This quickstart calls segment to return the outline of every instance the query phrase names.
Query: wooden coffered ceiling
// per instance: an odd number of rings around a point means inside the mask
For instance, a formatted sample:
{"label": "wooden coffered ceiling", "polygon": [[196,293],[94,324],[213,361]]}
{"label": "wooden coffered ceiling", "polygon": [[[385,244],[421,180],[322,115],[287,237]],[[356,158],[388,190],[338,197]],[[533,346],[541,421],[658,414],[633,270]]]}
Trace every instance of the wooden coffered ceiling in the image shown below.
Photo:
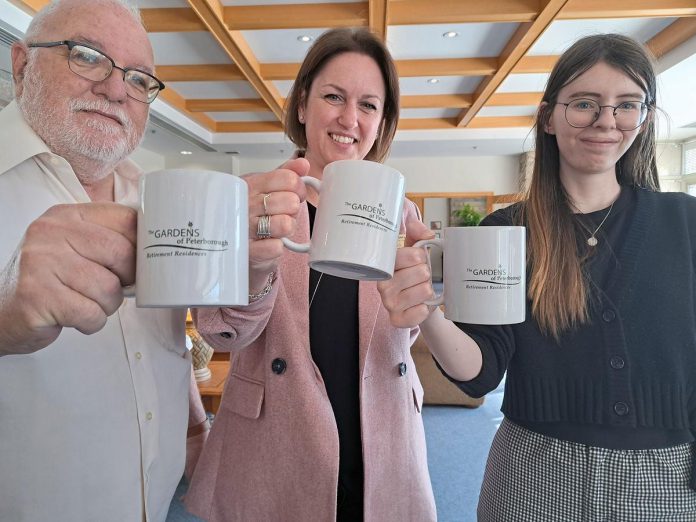
{"label": "wooden coffered ceiling", "polygon": [[[158,77],[168,84],[161,97],[167,103],[212,133],[279,132],[286,93],[307,47],[298,46],[296,35],[319,34],[327,28],[345,26],[366,26],[385,38],[395,58],[402,85],[402,113],[399,130],[531,128],[534,109],[541,97],[541,86],[531,90],[515,88],[513,78],[549,74],[559,54],[581,32],[596,27],[595,32],[603,32],[610,25],[645,42],[658,59],[696,35],[696,0],[370,0],[366,2],[335,2],[289,3],[285,0],[257,0],[258,5],[247,5],[249,0],[140,0],[142,16],[155,48]],[[48,0],[12,0],[27,10],[37,10]],[[417,56],[400,47],[403,42],[422,38]],[[178,44],[196,50],[195,57],[177,60]],[[430,90],[429,78],[436,78],[449,87]],[[291,57],[275,55],[274,50],[289,50],[300,49]],[[451,29],[460,34],[448,42],[441,34]],[[550,28],[556,34],[554,42],[543,43]],[[186,41],[202,32],[207,36],[195,44]],[[567,31],[569,42],[559,42],[559,34]],[[239,89],[226,91],[224,85],[237,85]],[[543,52],[549,48],[558,49],[555,53]]]}

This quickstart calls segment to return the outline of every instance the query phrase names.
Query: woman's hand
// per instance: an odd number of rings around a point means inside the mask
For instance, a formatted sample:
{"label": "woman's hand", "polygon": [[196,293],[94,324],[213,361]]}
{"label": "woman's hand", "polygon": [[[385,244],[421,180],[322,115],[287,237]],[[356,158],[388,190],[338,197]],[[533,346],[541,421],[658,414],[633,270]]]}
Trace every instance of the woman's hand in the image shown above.
{"label": "woman's hand", "polygon": [[[284,247],[280,238],[292,235],[297,227],[297,216],[301,203],[306,197],[306,189],[300,178],[309,172],[309,163],[303,157],[287,161],[280,167],[270,172],[250,174],[243,177],[248,185],[249,217],[249,259],[250,263],[249,290],[251,294],[256,294],[264,288],[271,272],[276,270],[279,258],[283,255]],[[267,236],[259,238],[259,231],[266,232]],[[264,220],[265,224],[259,225],[260,220]]]}
{"label": "woman's hand", "polygon": [[378,282],[377,287],[381,295],[383,304],[389,313],[391,323],[397,327],[415,327],[427,318],[433,309],[424,303],[433,298],[433,293],[431,281],[431,273],[426,252],[424,248],[410,246],[419,240],[432,238],[433,234],[421,221],[415,221],[407,224],[405,247],[397,249],[394,275],[390,280]]}

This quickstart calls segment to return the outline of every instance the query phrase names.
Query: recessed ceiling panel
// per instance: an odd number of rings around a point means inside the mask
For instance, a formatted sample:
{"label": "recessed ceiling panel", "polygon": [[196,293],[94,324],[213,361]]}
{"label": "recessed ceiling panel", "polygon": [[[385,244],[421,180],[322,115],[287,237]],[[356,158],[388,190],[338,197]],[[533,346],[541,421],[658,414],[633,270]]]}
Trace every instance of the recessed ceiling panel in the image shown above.
{"label": "recessed ceiling panel", "polygon": [[[389,26],[387,33],[387,41],[389,49],[395,59],[461,58],[476,57],[489,57],[498,56],[518,27],[517,23],[470,23],[468,24],[453,24]],[[459,36],[452,38],[444,38],[443,34],[449,31],[458,32]]]}
{"label": "recessed ceiling panel", "polygon": [[442,76],[438,78],[438,83],[429,83],[430,77],[409,77],[400,79],[400,85],[401,95],[425,95],[448,94],[463,94],[473,92],[483,78],[476,77]]}
{"label": "recessed ceiling panel", "polygon": [[155,56],[155,64],[160,65],[214,64],[223,64],[232,63],[230,57],[220,46],[209,32],[186,32],[178,33],[164,32],[162,33],[149,33]]}
{"label": "recessed ceiling panel", "polygon": [[500,117],[533,116],[536,112],[538,106],[503,106],[497,107],[484,107],[479,111],[478,116],[485,117]]}
{"label": "recessed ceiling panel", "polygon": [[505,79],[496,92],[501,93],[524,92],[543,92],[549,75],[545,73],[535,73],[533,74],[511,74]]}
{"label": "recessed ceiling panel", "polygon": [[[242,31],[242,35],[249,45],[257,59],[261,63],[301,63],[315,39],[327,30],[323,28],[317,29],[299,28],[294,29],[252,30]],[[305,42],[297,39],[303,36],[311,37],[313,41]]]}
{"label": "recessed ceiling panel", "polygon": [[431,109],[401,109],[400,114],[400,119],[432,118],[455,118],[460,113],[460,109],[435,108]]}
{"label": "recessed ceiling panel", "polygon": [[223,82],[217,81],[215,82],[168,82],[167,86],[175,90],[186,99],[216,99],[239,98],[258,98],[258,94],[247,81],[231,81]]}
{"label": "recessed ceiling panel", "polygon": [[528,55],[555,55],[560,54],[581,37],[589,35],[604,33],[618,33],[633,37],[641,42],[645,42],[674,22],[675,18],[632,18],[628,19],[573,20],[562,20],[553,22],[549,28],[545,31],[529,51]]}
{"label": "recessed ceiling panel", "polygon": [[272,112],[207,112],[205,114],[217,122],[254,122],[275,121],[279,121]]}

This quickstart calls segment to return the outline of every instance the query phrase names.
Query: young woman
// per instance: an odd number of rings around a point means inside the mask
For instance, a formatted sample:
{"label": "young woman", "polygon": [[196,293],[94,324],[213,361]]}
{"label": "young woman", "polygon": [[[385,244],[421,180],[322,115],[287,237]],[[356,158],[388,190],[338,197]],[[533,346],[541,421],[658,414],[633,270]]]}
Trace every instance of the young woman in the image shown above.
{"label": "young woman", "polygon": [[[549,79],[538,114],[535,165],[529,193],[524,201],[488,216],[483,225],[523,224],[528,228],[528,316],[524,323],[497,327],[451,323],[422,303],[432,296],[422,249],[401,248],[393,280],[379,284],[385,305],[397,326],[421,325],[424,336],[444,372],[466,393],[479,397],[496,387],[507,370],[502,410],[505,416],[491,448],[478,508],[479,521],[617,521],[696,520],[692,446],[696,424],[696,199],[684,194],[659,194],[655,154],[655,74],[649,57],[639,43],[620,35],[596,35],[579,40],[561,56]],[[412,226],[408,234],[415,240],[427,235],[423,227]]]}
{"label": "young woman", "polygon": [[[185,500],[190,511],[210,521],[324,521],[425,522],[437,519],[427,465],[421,410],[423,392],[409,350],[419,330],[392,327],[374,283],[352,281],[310,271],[306,256],[286,251],[274,263],[255,267],[269,283],[246,307],[197,312],[197,328],[216,350],[233,351],[231,369],[222,403]],[[287,103],[285,130],[309,164],[309,175],[320,178],[327,163],[343,159],[384,160],[396,130],[399,110],[398,76],[385,44],[366,30],[340,29],[325,32],[307,53]],[[275,193],[249,202],[257,212],[252,221],[259,221],[259,241],[273,249],[280,244],[272,215],[268,231],[263,221],[281,202]],[[297,229],[293,241],[308,242],[319,195],[310,190],[297,212]],[[402,226],[419,220],[414,203],[405,201]]]}

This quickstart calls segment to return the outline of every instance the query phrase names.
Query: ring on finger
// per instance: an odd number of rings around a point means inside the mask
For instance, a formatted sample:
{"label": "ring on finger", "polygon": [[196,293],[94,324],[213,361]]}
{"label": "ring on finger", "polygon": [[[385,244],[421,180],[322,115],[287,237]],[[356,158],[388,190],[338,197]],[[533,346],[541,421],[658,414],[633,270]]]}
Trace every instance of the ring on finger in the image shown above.
{"label": "ring on finger", "polygon": [[264,215],[259,217],[256,234],[259,239],[265,239],[271,237],[270,221],[270,215]]}
{"label": "ring on finger", "polygon": [[271,195],[270,193],[267,193],[263,195],[263,204],[264,214],[268,214],[267,201],[268,197],[269,199]]}

